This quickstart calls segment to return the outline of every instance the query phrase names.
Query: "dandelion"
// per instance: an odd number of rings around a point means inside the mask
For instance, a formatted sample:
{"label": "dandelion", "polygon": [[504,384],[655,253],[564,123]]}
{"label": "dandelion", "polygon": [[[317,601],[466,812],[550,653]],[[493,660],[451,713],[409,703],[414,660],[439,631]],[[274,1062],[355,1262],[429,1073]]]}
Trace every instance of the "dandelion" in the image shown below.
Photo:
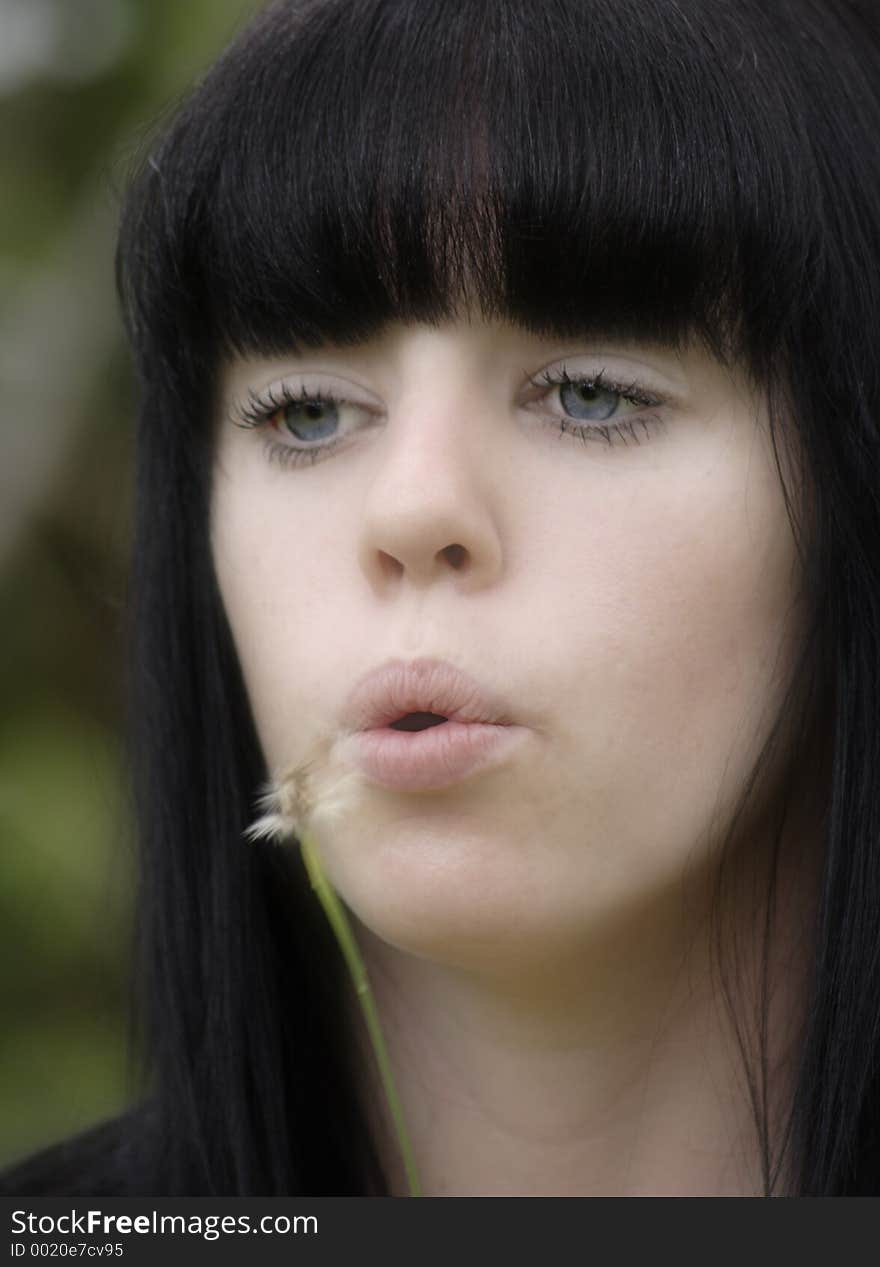
{"label": "dandelion", "polygon": [[394,1084],[389,1058],[366,969],[343,906],[326,877],[320,864],[314,833],[317,825],[334,821],[351,806],[364,781],[359,771],[334,761],[330,740],[322,740],[315,748],[311,757],[262,787],[257,802],[261,816],[243,833],[248,840],[271,839],[280,843],[292,837],[298,838],[309,879],[321,903],[345,959],[366,1024],[382,1085],[390,1111],[407,1178],[411,1197],[422,1195],[404,1117]]}

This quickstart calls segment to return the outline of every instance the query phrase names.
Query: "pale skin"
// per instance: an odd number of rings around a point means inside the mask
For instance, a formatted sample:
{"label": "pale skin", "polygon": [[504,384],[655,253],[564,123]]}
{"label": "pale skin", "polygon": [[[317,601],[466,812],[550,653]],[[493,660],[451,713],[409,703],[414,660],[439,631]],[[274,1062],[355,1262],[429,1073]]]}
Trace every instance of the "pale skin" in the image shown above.
{"label": "pale skin", "polygon": [[[695,344],[684,351],[603,339],[550,339],[473,315],[438,326],[394,324],[360,346],[233,361],[222,372],[212,507],[212,541],[217,575],[268,766],[279,771],[338,733],[340,708],[357,677],[390,657],[448,658],[506,697],[528,736],[503,765],[433,794],[395,792],[370,784],[318,840],[325,873],[350,910],[374,988],[424,1191],[428,1195],[750,1194],[762,1191],[759,1152],[735,1045],[710,975],[705,914],[719,846],[737,796],[778,711],[803,624],[799,565],[760,398],[739,369],[727,370]],[[783,870],[771,1035],[772,1095],[783,1094],[799,1004],[810,889],[810,815],[794,821],[799,863]],[[281,401],[281,383],[298,395],[331,394],[353,403],[343,409],[283,410],[259,429],[234,425],[251,392]],[[407,1190],[365,1051],[364,1085],[395,1194]],[[309,449],[341,436],[342,444],[313,463],[284,469],[267,459],[263,441]],[[760,859],[767,849],[773,780],[735,847]],[[613,441],[558,433],[559,418],[582,425],[631,425]],[[612,382],[629,393],[548,386],[563,365],[571,380]],[[733,916],[746,928],[746,903]]]}

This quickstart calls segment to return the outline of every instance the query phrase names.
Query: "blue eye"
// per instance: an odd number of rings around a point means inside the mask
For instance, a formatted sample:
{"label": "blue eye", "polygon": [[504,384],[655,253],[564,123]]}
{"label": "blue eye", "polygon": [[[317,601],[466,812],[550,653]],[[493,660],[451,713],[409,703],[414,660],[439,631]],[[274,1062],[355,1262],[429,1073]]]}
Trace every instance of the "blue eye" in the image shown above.
{"label": "blue eye", "polygon": [[[319,396],[315,396],[292,401],[278,409],[273,418],[278,418],[285,429],[299,440],[319,440],[325,438],[339,427],[339,404],[337,400]],[[323,424],[323,428],[317,424]]]}
{"label": "blue eye", "polygon": [[[354,432],[365,425],[371,414],[370,407],[343,398],[326,391],[311,391],[303,384],[298,391],[284,385],[268,389],[264,396],[249,392],[248,403],[239,407],[232,419],[236,426],[266,430],[266,451],[270,460],[282,466],[306,464],[313,464],[347,441]],[[293,442],[276,443],[269,437],[285,433]]]}
{"label": "blue eye", "polygon": [[588,381],[569,381],[560,383],[559,399],[564,409],[571,417],[585,421],[601,422],[607,420],[616,412],[622,398],[619,393]]}
{"label": "blue eye", "polygon": [[584,442],[595,440],[608,446],[619,442],[626,445],[639,443],[648,438],[654,429],[663,427],[663,419],[653,411],[665,401],[634,382],[627,384],[611,380],[604,371],[580,375],[571,375],[564,366],[542,372],[537,380],[531,380],[535,386],[543,385],[542,402],[556,405],[550,419],[561,433],[570,435]]}

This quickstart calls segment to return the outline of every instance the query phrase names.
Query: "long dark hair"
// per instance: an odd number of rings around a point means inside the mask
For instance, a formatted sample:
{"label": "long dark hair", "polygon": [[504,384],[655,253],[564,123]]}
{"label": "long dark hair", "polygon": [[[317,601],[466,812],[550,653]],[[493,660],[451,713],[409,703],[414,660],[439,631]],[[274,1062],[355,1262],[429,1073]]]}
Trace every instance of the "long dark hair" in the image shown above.
{"label": "long dark hair", "polygon": [[[393,319],[432,321],[451,316],[460,297],[539,333],[617,334],[675,344],[696,334],[720,359],[740,361],[771,404],[771,423],[786,411],[799,435],[803,478],[783,486],[801,557],[811,616],[782,728],[822,723],[824,761],[815,788],[822,839],[817,914],[810,932],[806,1010],[785,1137],[787,1193],[834,1196],[862,1190],[880,1116],[880,468],[880,357],[880,21],[875,7],[838,0],[292,0],[259,13],[189,97],[136,173],[125,203],[118,257],[120,290],[142,391],[131,613],[131,756],[141,854],[137,1044],[145,1056],[143,1100],[95,1150],[81,1189],[175,1195],[365,1195],[388,1191],[355,1086],[355,1046],[345,1019],[341,962],[294,851],[243,843],[265,767],[211,564],[208,516],[216,370],[223,355],[359,341]],[[767,1196],[778,1193],[781,1141],[770,1129],[761,1088],[767,1053],[759,1047],[749,1067]]]}

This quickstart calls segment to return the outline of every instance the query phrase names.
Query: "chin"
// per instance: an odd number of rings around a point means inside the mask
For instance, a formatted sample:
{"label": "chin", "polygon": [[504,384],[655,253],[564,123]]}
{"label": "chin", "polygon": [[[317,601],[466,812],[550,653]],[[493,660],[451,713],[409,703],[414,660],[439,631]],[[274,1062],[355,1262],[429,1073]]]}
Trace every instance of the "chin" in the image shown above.
{"label": "chin", "polygon": [[373,869],[368,876],[348,876],[340,883],[340,893],[363,930],[365,950],[373,940],[404,953],[451,967],[493,974],[514,963],[531,964],[543,957],[552,941],[559,936],[559,920],[547,922],[546,912],[539,912],[529,895],[535,892],[534,882],[519,886],[509,867],[501,882],[484,867],[421,867]]}

